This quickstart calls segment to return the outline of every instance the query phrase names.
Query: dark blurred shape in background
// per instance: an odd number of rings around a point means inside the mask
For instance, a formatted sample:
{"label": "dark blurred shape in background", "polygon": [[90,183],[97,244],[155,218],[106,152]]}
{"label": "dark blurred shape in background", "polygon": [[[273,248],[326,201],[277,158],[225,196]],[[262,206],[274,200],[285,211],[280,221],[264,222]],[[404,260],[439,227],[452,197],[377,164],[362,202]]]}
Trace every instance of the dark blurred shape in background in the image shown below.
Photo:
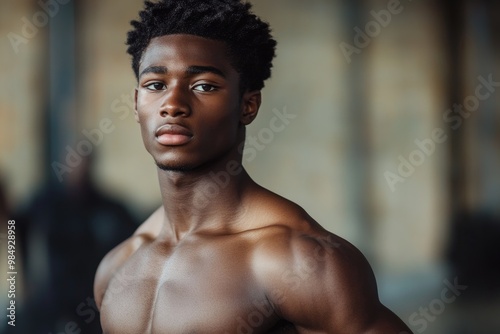
{"label": "dark blurred shape in background", "polygon": [[123,204],[101,192],[92,179],[92,155],[83,159],[80,165],[74,169],[66,182],[57,187],[47,187],[42,189],[16,217],[18,236],[25,248],[22,253],[26,255],[24,272],[32,279],[25,281],[25,306],[19,317],[30,321],[20,321],[18,329],[26,333],[40,334],[68,332],[68,328],[80,328],[83,333],[100,333],[99,315],[95,306],[93,295],[93,280],[98,265],[107,252],[131,235],[138,225]]}
{"label": "dark blurred shape in background", "polygon": [[500,218],[489,212],[464,212],[456,216],[450,238],[450,243],[448,251],[448,257],[452,270],[456,277],[460,277],[462,283],[468,285],[470,288],[464,298],[476,299],[490,299],[491,297],[500,293]]}

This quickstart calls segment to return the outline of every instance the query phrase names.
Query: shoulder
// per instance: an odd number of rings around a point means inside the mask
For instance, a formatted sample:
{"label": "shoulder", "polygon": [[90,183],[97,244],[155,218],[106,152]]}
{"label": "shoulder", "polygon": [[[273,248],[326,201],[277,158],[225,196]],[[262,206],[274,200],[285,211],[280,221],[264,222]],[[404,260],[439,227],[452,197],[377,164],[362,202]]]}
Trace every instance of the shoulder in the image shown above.
{"label": "shoulder", "polygon": [[[375,280],[370,266],[361,252],[354,246],[344,239],[321,228],[312,223],[308,228],[296,228],[284,225],[272,227],[273,231],[259,241],[254,253],[256,263],[267,262],[268,266],[260,266],[264,279],[271,278],[273,284],[281,289],[291,292],[300,288],[317,288],[319,284],[329,286],[327,291],[337,287],[344,291],[343,285],[353,286],[359,284],[358,288],[365,287],[368,283],[370,288],[375,288]],[[305,226],[311,223],[306,221],[300,225]],[[317,284],[310,284],[315,281]]]}
{"label": "shoulder", "polygon": [[369,328],[378,316],[378,312],[383,308],[378,299],[376,283],[371,267],[361,252],[346,240],[325,230],[314,221],[305,220],[272,227],[266,236],[259,241],[254,253],[253,269],[257,280],[278,315],[294,324],[301,324],[309,330],[325,330],[325,332],[363,332],[364,328]]}
{"label": "shoulder", "polygon": [[111,279],[119,268],[126,263],[129,258],[133,254],[144,244],[152,241],[159,232],[161,222],[160,217],[162,213],[161,208],[159,208],[142,224],[139,227],[132,236],[127,239],[110,251],[102,260],[98,267],[94,281],[94,297],[99,310],[106,290]]}

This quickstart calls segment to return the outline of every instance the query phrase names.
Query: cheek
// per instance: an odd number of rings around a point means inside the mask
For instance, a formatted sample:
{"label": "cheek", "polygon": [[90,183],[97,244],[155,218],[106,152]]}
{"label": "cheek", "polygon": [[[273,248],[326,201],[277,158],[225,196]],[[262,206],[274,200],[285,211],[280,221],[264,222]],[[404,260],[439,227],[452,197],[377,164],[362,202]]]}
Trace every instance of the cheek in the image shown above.
{"label": "cheek", "polygon": [[239,123],[240,115],[240,109],[239,99],[233,96],[227,98],[224,102],[215,107],[215,110],[224,111],[219,113],[218,114],[218,120],[220,124],[224,124],[230,129],[236,129]]}
{"label": "cheek", "polygon": [[200,103],[200,106],[195,105],[193,110],[198,110],[200,111],[199,115],[206,120],[203,121],[209,122],[213,125],[217,124],[220,125],[225,124],[226,126],[238,118],[238,106],[237,101],[227,95],[218,99],[214,99],[213,101],[205,101],[205,103]]}
{"label": "cheek", "polygon": [[204,141],[208,144],[218,146],[232,145],[238,136],[239,122],[239,113],[237,107],[228,108],[226,104],[225,106],[220,106],[217,113],[204,115],[204,117],[200,118],[200,128],[203,129]]}
{"label": "cheek", "polygon": [[138,123],[140,124],[141,128],[145,130],[155,117],[155,110],[158,110],[156,104],[155,106],[155,101],[151,101],[141,97],[140,92],[138,98],[136,105],[136,118]]}
{"label": "cheek", "polygon": [[145,127],[147,123],[147,118],[143,108],[141,104],[138,103],[136,108],[135,115],[136,120],[140,127],[141,131],[141,132],[145,130]]}
{"label": "cheek", "polygon": [[136,112],[136,119],[139,125],[142,139],[147,150],[149,151],[149,142],[152,140],[151,135],[152,127],[153,127],[151,114],[147,112],[148,109],[145,104],[140,102],[140,99],[137,103]]}

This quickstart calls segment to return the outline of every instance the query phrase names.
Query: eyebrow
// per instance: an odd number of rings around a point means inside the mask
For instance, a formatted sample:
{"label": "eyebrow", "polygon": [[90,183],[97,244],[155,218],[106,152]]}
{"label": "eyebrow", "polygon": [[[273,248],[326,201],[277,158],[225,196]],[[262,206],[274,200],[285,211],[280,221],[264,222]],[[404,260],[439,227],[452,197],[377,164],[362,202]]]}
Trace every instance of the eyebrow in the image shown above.
{"label": "eyebrow", "polygon": [[[219,76],[226,79],[226,74],[218,68],[211,66],[189,66],[185,72],[188,76],[201,74],[206,73],[211,73]],[[140,78],[144,75],[149,73],[160,74],[168,74],[168,68],[164,66],[149,66],[142,71],[139,76]]]}
{"label": "eyebrow", "polygon": [[163,66],[149,66],[140,73],[139,77],[141,77],[146,74],[150,73],[159,74],[166,74],[168,71],[167,67]]}
{"label": "eyebrow", "polygon": [[211,73],[219,76],[225,79],[226,79],[226,74],[225,76],[224,72],[217,68],[212,66],[190,66],[185,72],[189,75],[194,75],[206,73]]}

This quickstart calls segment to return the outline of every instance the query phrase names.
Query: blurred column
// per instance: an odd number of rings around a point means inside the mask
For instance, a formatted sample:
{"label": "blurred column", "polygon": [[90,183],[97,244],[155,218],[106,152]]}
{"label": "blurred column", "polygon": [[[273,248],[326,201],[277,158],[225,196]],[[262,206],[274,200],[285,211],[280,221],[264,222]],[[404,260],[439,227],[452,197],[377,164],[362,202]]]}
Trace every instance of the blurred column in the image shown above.
{"label": "blurred column", "polygon": [[[443,16],[445,24],[446,40],[449,73],[448,76],[448,103],[453,112],[452,117],[457,117],[461,118],[457,109],[452,107],[461,104],[464,99],[463,90],[464,77],[463,72],[465,63],[464,56],[466,50],[464,44],[464,11],[463,0],[442,0],[440,11]],[[450,208],[452,213],[456,213],[464,208],[466,204],[466,198],[465,173],[466,167],[464,163],[465,159],[464,146],[465,148],[464,135],[464,128],[453,123],[449,132],[450,138],[450,167],[449,171],[450,191]]]}
{"label": "blurred column", "polygon": [[[42,80],[44,84],[41,88],[47,95],[44,105],[44,117],[43,121],[44,133],[43,139],[44,153],[44,160],[42,164],[45,174],[44,182],[46,186],[42,194],[50,198],[53,190],[61,185],[52,166],[55,161],[66,164],[64,151],[66,146],[71,144],[74,133],[74,122],[76,118],[74,105],[75,89],[75,70],[76,64],[74,46],[74,0],[55,5],[42,12],[47,14],[49,24],[45,28],[48,32],[48,45],[46,44],[48,55],[48,68],[45,72]],[[44,214],[37,217],[36,223],[26,222],[27,226],[24,228],[29,246],[28,255],[28,276],[33,286],[45,286],[50,282],[49,256],[48,227],[53,223],[51,220],[52,214],[56,209],[53,205],[48,205]],[[37,7],[38,12],[42,13],[41,8]]]}
{"label": "blurred column", "polygon": [[492,86],[482,88],[481,92],[485,97],[480,99],[476,110],[472,109],[469,116],[463,119],[464,129],[461,133],[463,137],[457,141],[461,146],[457,147],[456,151],[465,152],[458,156],[462,159],[456,163],[462,166],[463,192],[465,197],[462,209],[492,213],[500,215],[500,151],[500,138],[499,134],[500,120],[500,113],[498,109],[500,102],[500,88],[498,84],[500,80],[500,73],[498,45],[498,34],[500,30],[497,23],[500,16],[498,12],[500,6],[490,1],[468,1],[465,7],[467,18],[463,23],[467,30],[464,36],[463,46],[465,50],[465,66],[460,69],[464,80],[460,83],[463,93],[462,100],[468,96],[475,96],[478,85],[484,85],[484,81],[493,81]]}
{"label": "blurred column", "polygon": [[366,77],[367,64],[366,59],[369,55],[360,48],[357,40],[359,32],[358,28],[363,28],[367,18],[367,6],[362,5],[358,2],[344,2],[342,8],[345,19],[344,26],[346,41],[350,41],[349,45],[355,47],[360,51],[349,54],[352,50],[344,44],[340,47],[345,56],[349,59],[346,78],[346,83],[349,93],[349,103],[346,113],[346,132],[348,136],[347,140],[349,144],[346,148],[345,157],[346,180],[344,189],[346,197],[347,210],[352,218],[351,227],[357,247],[373,262],[378,259],[372,257],[374,248],[373,227],[374,218],[371,212],[371,206],[369,174],[371,166],[371,152],[368,145],[370,129],[367,104]]}
{"label": "blurred column", "polygon": [[[56,161],[63,163],[65,160],[65,147],[75,142],[75,124],[77,120],[76,113],[75,99],[76,93],[76,69],[75,46],[75,21],[74,17],[75,5],[76,0],[72,0],[64,4],[59,5],[58,12],[51,19],[49,29],[49,48],[50,52],[49,59],[49,102],[47,128],[48,140],[47,145],[48,149],[49,165]],[[49,175],[46,177],[52,182],[58,182],[54,169],[50,167],[48,170]]]}

